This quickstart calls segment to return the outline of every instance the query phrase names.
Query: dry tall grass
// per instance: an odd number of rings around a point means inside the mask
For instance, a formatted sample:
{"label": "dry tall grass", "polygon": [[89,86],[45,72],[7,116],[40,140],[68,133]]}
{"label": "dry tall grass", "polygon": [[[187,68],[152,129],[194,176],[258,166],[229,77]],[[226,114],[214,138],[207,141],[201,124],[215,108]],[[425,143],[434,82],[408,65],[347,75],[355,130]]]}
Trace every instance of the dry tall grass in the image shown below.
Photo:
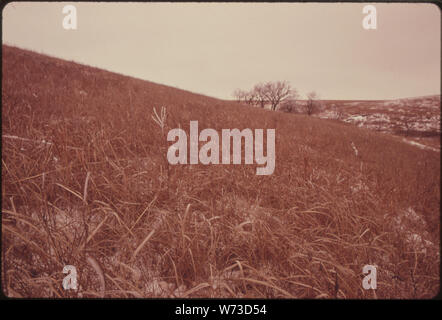
{"label": "dry tall grass", "polygon": [[[2,265],[3,292],[10,297],[210,297],[290,298],[431,298],[439,291],[439,266],[440,154],[404,144],[386,135],[325,120],[247,107],[9,47],[3,45],[2,134],[26,139],[2,138]],[[189,120],[199,120],[199,128],[276,128],[276,167],[273,176],[256,176],[254,165],[192,165],[170,166],[164,160],[167,146],[159,126],[151,119],[153,108],[167,107],[166,129],[182,127],[189,133]],[[62,290],[63,265],[72,264],[79,270],[79,291]],[[367,264],[378,265],[378,290],[362,289],[362,267]]]}

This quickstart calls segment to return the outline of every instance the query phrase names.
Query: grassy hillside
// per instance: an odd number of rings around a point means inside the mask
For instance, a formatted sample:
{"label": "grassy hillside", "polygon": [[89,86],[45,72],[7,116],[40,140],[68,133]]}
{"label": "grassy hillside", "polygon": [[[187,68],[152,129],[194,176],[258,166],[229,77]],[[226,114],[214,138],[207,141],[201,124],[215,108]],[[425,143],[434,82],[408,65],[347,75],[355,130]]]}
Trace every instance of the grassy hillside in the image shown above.
{"label": "grassy hillside", "polygon": [[[434,296],[439,291],[439,263],[440,153],[413,147],[387,135],[326,120],[247,107],[10,47],[3,45],[2,106],[2,290],[10,297],[223,297],[282,298],[426,298]],[[181,127],[189,132],[189,120],[199,120],[199,129],[248,128],[276,128],[276,168],[272,176],[256,176],[255,165],[168,165],[165,157],[168,145],[166,134],[169,129]],[[77,267],[80,287],[78,291],[63,290],[63,267],[68,264]],[[362,285],[362,267],[374,263],[378,268],[377,290],[363,290]],[[162,105],[168,110],[164,133],[152,119],[153,107],[158,111]]]}

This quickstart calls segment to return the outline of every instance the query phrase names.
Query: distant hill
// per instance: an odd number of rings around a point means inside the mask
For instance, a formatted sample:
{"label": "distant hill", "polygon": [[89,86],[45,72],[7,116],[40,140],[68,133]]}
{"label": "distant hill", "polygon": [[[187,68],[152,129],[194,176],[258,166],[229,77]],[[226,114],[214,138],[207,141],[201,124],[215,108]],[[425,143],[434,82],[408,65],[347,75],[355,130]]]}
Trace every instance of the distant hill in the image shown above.
{"label": "distant hill", "polygon": [[321,101],[323,105],[323,109],[315,115],[321,118],[333,119],[385,133],[393,134],[397,136],[403,137],[403,141],[425,148],[440,151],[440,118],[441,114],[440,103],[440,95],[431,95],[433,96],[417,97],[392,100],[362,101]]}
{"label": "distant hill", "polygon": [[[367,263],[378,267],[378,284],[383,289],[375,291],[376,298],[430,298],[439,292],[440,152],[408,145],[397,137],[336,121],[249,107],[7,46],[2,46],[2,241],[4,293],[14,297],[168,297],[331,298],[373,298],[374,291],[362,289],[362,269]],[[168,130],[179,127],[188,132],[190,120],[199,120],[199,129],[212,128],[219,132],[226,128],[276,129],[276,166],[273,175],[256,176],[255,165],[169,165],[166,159]],[[63,266],[68,263],[78,268],[81,290],[63,290]],[[153,121],[154,109],[160,112],[162,106],[168,112],[163,130]]]}

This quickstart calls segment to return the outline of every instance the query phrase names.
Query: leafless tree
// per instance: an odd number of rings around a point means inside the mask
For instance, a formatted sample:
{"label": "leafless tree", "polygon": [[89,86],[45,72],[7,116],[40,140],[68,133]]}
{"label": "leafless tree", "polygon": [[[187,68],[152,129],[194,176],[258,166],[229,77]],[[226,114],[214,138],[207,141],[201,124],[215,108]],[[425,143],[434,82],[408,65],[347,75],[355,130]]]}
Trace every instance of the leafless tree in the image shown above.
{"label": "leafless tree", "polygon": [[289,83],[286,81],[279,81],[275,82],[268,82],[264,85],[265,97],[267,101],[271,104],[271,110],[276,110],[279,104],[290,96],[291,91],[291,87]]}
{"label": "leafless tree", "polygon": [[297,101],[299,98],[299,96],[296,90],[297,89],[293,89],[292,88],[291,93],[285,100],[280,103],[279,110],[283,111],[284,112],[289,112],[289,113],[298,111],[297,110]]}
{"label": "leafless tree", "polygon": [[233,93],[232,95],[238,103],[239,102],[243,102],[250,105],[254,104],[256,99],[256,95],[254,91],[253,90],[247,91],[239,89],[236,89]]}
{"label": "leafless tree", "polygon": [[256,93],[252,90],[248,91],[245,91],[244,96],[244,100],[246,104],[250,105],[254,105],[256,101]]}
{"label": "leafless tree", "polygon": [[255,104],[261,107],[262,108],[264,108],[266,103],[266,91],[265,84],[259,83],[260,84],[256,84],[252,90],[252,91],[254,95]]}
{"label": "leafless tree", "polygon": [[288,100],[291,96],[292,90],[290,84],[286,81],[278,81],[276,82],[259,83],[254,86],[252,90],[248,91],[243,91],[237,88],[234,92],[233,95],[237,101],[243,101],[248,104],[253,105],[257,105],[263,109],[268,102],[271,106],[271,110],[276,110],[283,101]]}
{"label": "leafless tree", "polygon": [[306,111],[307,115],[311,115],[319,110],[319,105],[318,101],[317,101],[319,97],[317,93],[314,91],[311,92],[306,95],[308,100],[306,106]]}

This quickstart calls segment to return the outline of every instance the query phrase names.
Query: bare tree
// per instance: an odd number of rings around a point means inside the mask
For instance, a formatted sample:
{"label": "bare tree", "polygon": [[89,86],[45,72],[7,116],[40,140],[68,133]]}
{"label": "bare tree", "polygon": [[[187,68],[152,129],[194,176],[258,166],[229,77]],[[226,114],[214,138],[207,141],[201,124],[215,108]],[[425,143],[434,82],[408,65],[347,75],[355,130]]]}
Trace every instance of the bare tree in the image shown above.
{"label": "bare tree", "polygon": [[245,91],[244,94],[244,100],[246,104],[250,105],[254,105],[255,103],[256,97],[256,93],[252,90],[248,91]]}
{"label": "bare tree", "polygon": [[292,90],[290,84],[286,81],[278,81],[276,82],[259,83],[254,86],[252,90],[248,91],[243,91],[237,88],[234,92],[233,95],[237,101],[243,101],[248,104],[260,106],[263,109],[268,102],[271,106],[271,110],[276,110],[283,101],[288,100],[291,96]]}
{"label": "bare tree", "polygon": [[305,108],[307,115],[311,115],[319,110],[319,105],[318,101],[317,101],[319,97],[317,93],[314,91],[313,91],[307,94],[307,96],[308,102],[307,100],[306,109]]}
{"label": "bare tree", "polygon": [[251,105],[255,103],[256,95],[254,91],[253,90],[247,91],[239,89],[236,89],[233,93],[232,95],[238,103],[239,102],[243,102],[247,104]]}
{"label": "bare tree", "polygon": [[254,95],[255,104],[263,108],[265,107],[266,99],[266,89],[265,84],[259,83],[260,84],[256,84],[252,90],[252,91]]}
{"label": "bare tree", "polygon": [[292,112],[296,112],[297,106],[297,101],[299,98],[299,96],[296,90],[297,89],[293,89],[292,88],[291,93],[285,100],[280,103],[279,110],[284,111],[282,112],[287,112],[291,113]]}
{"label": "bare tree", "polygon": [[268,82],[264,85],[265,95],[266,100],[271,104],[271,110],[276,110],[279,104],[283,101],[288,98],[291,92],[291,88],[290,84],[286,81],[278,81],[276,82]]}

